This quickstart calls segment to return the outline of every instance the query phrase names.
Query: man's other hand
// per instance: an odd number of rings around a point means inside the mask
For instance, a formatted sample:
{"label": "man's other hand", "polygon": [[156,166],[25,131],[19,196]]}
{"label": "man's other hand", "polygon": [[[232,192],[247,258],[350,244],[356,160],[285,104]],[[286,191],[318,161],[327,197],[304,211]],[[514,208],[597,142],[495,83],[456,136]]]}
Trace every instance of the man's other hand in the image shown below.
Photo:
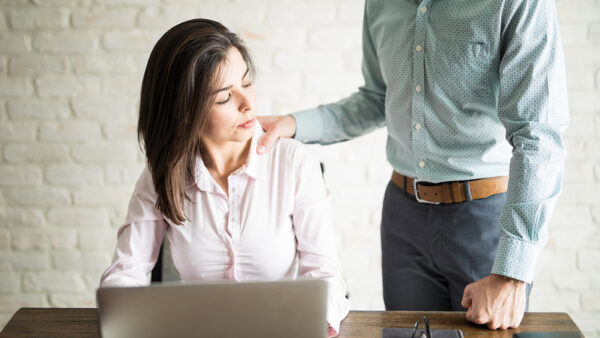
{"label": "man's other hand", "polygon": [[499,275],[492,274],[468,285],[465,288],[462,301],[462,306],[468,309],[466,316],[467,320],[479,324],[485,324],[491,329],[498,329],[517,328],[521,323],[524,313],[526,302],[526,283]]}
{"label": "man's other hand", "polygon": [[290,115],[283,116],[258,116],[257,119],[265,131],[265,135],[259,140],[257,148],[257,154],[263,154],[279,137],[285,137],[289,138],[294,136],[296,132],[296,120]]}

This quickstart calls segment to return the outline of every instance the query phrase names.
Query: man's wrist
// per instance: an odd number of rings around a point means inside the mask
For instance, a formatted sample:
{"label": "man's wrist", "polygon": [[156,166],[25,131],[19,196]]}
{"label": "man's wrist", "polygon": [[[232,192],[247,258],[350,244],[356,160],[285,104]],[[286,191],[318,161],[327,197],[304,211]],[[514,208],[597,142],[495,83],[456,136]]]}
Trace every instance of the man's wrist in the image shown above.
{"label": "man's wrist", "polygon": [[506,281],[510,281],[514,283],[524,283],[526,282],[510,277],[504,275],[496,274],[495,275],[499,277]]}
{"label": "man's wrist", "polygon": [[293,139],[295,138],[297,130],[297,125],[296,121],[297,122],[295,117],[294,117],[292,113],[290,113],[286,115],[290,117],[293,119],[294,131],[293,135],[290,137]]}

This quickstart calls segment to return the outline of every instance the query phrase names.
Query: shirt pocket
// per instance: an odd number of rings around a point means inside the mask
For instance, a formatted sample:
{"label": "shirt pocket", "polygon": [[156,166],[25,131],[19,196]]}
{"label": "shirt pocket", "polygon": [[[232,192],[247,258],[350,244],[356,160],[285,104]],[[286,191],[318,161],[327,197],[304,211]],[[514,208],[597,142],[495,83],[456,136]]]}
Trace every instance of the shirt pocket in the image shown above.
{"label": "shirt pocket", "polygon": [[454,39],[443,41],[437,44],[434,61],[434,82],[437,93],[454,102],[463,104],[479,102],[480,103],[493,101],[492,92],[497,83],[497,71],[493,72],[493,59],[490,52],[491,47],[489,42],[476,39]]}

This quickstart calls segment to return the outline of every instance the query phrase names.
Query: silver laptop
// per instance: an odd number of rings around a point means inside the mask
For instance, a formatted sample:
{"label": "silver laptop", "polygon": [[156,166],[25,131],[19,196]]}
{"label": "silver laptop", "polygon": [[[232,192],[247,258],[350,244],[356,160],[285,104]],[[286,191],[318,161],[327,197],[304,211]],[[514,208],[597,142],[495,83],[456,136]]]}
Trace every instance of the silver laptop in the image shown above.
{"label": "silver laptop", "polygon": [[107,287],[98,289],[97,298],[100,311],[100,326],[102,336],[107,338],[128,337],[298,337],[306,338],[315,337],[323,338],[327,336],[326,307],[326,283],[322,280],[297,280],[293,281],[250,282],[239,283],[229,282],[191,284],[162,284],[145,287]]}

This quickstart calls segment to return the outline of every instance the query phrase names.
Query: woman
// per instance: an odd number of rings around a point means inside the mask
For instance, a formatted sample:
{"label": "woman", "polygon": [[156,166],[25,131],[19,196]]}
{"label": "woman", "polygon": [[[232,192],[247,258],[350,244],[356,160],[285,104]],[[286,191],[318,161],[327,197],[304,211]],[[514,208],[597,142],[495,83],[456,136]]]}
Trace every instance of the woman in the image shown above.
{"label": "woman", "polygon": [[281,140],[264,155],[256,155],[256,142],[263,133],[255,118],[256,93],[252,84],[253,66],[248,52],[239,38],[216,21],[197,19],[179,24],[164,34],[151,52],[142,83],[138,135],[147,157],[147,166],[137,183],[129,207],[125,223],[118,231],[118,242],[113,261],[102,277],[100,286],[132,286],[149,284],[148,274],[155,264],[164,235],[169,238],[173,262],[185,281],[231,279],[238,281],[289,278],[325,278],[328,283],[328,304],[327,319],[330,325],[330,335],[336,335],[341,320],[347,315],[349,306],[334,243],[329,200],[317,163],[300,143],[293,140]]}

